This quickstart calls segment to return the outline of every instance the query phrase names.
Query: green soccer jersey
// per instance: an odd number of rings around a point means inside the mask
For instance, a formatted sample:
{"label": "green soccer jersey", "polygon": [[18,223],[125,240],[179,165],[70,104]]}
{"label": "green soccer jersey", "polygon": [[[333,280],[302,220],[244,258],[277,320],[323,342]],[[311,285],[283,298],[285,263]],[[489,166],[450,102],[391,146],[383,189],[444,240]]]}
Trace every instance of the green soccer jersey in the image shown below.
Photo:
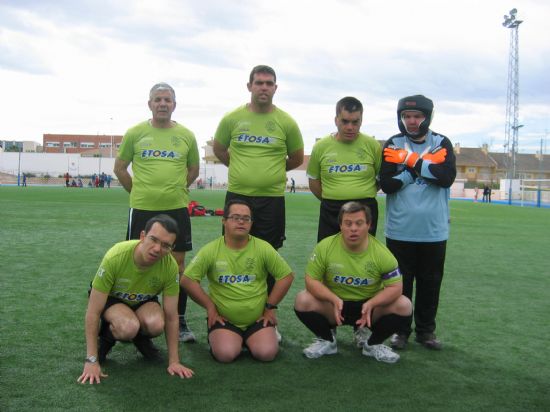
{"label": "green soccer jersey", "polygon": [[360,253],[353,253],[347,250],[343,244],[342,235],[339,233],[324,239],[318,243],[306,266],[306,274],[313,278],[322,282],[334,293],[344,301],[359,301],[374,297],[384,286],[403,281],[402,280],[397,261],[385,245],[369,234],[369,241],[367,250]]}
{"label": "green soccer jersey", "polygon": [[271,113],[253,113],[244,105],[229,113],[221,120],[215,135],[215,139],[230,150],[229,179],[228,191],[249,196],[283,196],[286,184],[286,159],[288,154],[303,148],[303,141],[301,133],[297,124],[287,113],[275,107]]}
{"label": "green soccer jersey", "polygon": [[131,240],[115,244],[106,254],[92,282],[92,287],[111,296],[121,299],[131,306],[137,305],[141,302],[148,300],[161,293],[165,296],[177,296],[179,292],[179,268],[171,254],[164,257],[149,268],[143,269],[138,268],[134,261],[134,251],[140,240]]}
{"label": "green soccer jersey", "polygon": [[270,244],[258,238],[251,236],[245,249],[237,250],[229,249],[225,244],[223,236],[204,246],[193,259],[185,270],[185,276],[193,280],[200,281],[205,275],[209,282],[208,292],[220,315],[239,328],[244,329],[258,320],[263,313],[267,297],[267,284],[266,280],[269,272],[277,281],[291,274],[291,268]]}
{"label": "green soccer jersey", "polygon": [[375,139],[367,135],[360,133],[354,142],[339,142],[334,135],[329,135],[316,142],[312,151],[307,170],[308,178],[321,180],[322,188],[322,198],[332,200],[347,200],[352,199],[375,198],[378,190],[376,178],[379,172],[381,163],[381,146]]}
{"label": "green soccer jersey", "polygon": [[130,207],[143,210],[150,210],[154,211],[178,209],[188,206],[189,194],[187,183],[188,166],[199,165],[199,157],[197,145],[194,134],[182,125],[176,124],[170,128],[154,128],[149,121],[145,121],[128,130],[123,139],[118,156],[122,160],[132,163],[133,176],[130,197]]}

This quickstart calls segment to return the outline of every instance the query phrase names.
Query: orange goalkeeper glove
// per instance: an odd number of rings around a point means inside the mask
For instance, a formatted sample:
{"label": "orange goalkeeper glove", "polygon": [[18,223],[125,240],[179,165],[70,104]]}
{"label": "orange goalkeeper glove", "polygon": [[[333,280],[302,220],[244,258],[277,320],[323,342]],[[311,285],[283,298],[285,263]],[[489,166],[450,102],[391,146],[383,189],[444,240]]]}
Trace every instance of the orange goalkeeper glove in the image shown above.
{"label": "orange goalkeeper glove", "polygon": [[414,152],[409,152],[404,149],[393,149],[388,147],[384,149],[384,160],[390,163],[403,164],[411,168],[414,167],[419,158],[418,154]]}
{"label": "orange goalkeeper glove", "polygon": [[434,153],[429,153],[421,157],[424,161],[425,160],[429,161],[434,164],[439,164],[444,162],[447,154],[447,152],[446,148],[443,148]]}

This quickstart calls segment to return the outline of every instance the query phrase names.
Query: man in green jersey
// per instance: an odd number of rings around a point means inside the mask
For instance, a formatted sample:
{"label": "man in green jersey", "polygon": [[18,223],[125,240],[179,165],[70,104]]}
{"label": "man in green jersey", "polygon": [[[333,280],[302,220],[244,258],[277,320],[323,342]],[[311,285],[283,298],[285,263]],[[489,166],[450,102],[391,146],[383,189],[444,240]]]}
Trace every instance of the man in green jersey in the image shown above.
{"label": "man in green jersey", "polygon": [[[254,358],[263,361],[272,361],[278,353],[278,344],[275,328],[277,324],[276,310],[279,302],[284,298],[292,283],[294,276],[289,266],[270,244],[249,234],[253,219],[251,207],[242,199],[232,199],[225,206],[223,219],[224,235],[204,246],[193,259],[181,279],[181,284],[193,299],[207,310],[208,339],[213,357],[220,362],[227,363],[233,361],[241,352],[244,344]],[[272,290],[268,293],[266,280],[269,272],[275,280]],[[206,276],[209,282],[208,293],[202,288],[200,282]]]}
{"label": "man in green jersey", "polygon": [[[168,373],[183,378],[191,378],[194,372],[180,364],[178,349],[178,322],[177,303],[179,290],[178,283],[178,265],[170,254],[178,232],[177,223],[167,215],[158,215],[148,221],[138,240],[125,241],[117,244],[107,252],[93,280],[85,320],[85,329],[87,352],[83,372],[77,381],[81,383],[100,383],[101,378],[108,377],[101,370],[101,365],[105,360],[107,354],[117,340],[124,341],[132,341],[147,360],[159,358],[158,350],[152,345],[150,338],[165,332],[168,351]],[[163,296],[163,303],[161,309],[158,299],[160,292]],[[100,333],[100,318],[102,324]]]}
{"label": "man in green jersey", "polygon": [[310,190],[321,202],[318,229],[318,242],[327,237],[339,232],[338,216],[341,206],[349,201],[354,200],[366,205],[371,209],[372,218],[369,233],[376,235],[378,215],[378,205],[376,199],[376,194],[378,190],[377,178],[381,163],[381,146],[374,138],[360,132],[362,121],[363,107],[360,101],[353,97],[345,97],[337,102],[335,122],[338,131],[317,141],[314,145],[307,169]]}
{"label": "man in green jersey", "polygon": [[307,264],[305,277],[306,289],[297,294],[295,301],[295,311],[298,317],[316,336],[315,342],[304,350],[305,357],[316,358],[337,352],[336,337],[336,326],[349,325],[354,327],[357,346],[361,348],[363,355],[373,357],[380,362],[395,363],[400,357],[382,342],[389,337],[405,323],[412,312],[411,300],[402,295],[402,279],[396,260],[386,247],[373,236],[368,233],[370,227],[371,217],[369,208],[358,202],[348,202],[342,206],[338,217],[341,233],[326,238],[317,244]]}
{"label": "man in green jersey", "polygon": [[284,195],[286,184],[286,171],[294,169],[303,164],[303,139],[298,126],[292,117],[272,103],[277,88],[275,71],[269,66],[261,65],[253,68],[247,86],[251,96],[250,103],[241,106],[224,116],[216,130],[213,150],[219,160],[229,168],[229,182],[226,203],[233,198],[242,198],[251,205],[255,218],[250,234],[270,243],[276,249],[282,247],[285,236],[285,208]]}
{"label": "man in green jersey", "polygon": [[[160,213],[168,214],[178,222],[179,235],[172,253],[178,263],[181,275],[184,270],[185,253],[192,249],[191,232],[191,225],[187,207],[189,202],[189,192],[188,188],[197,177],[199,172],[199,156],[195,136],[191,131],[170,119],[176,107],[175,92],[171,86],[165,83],[158,83],[153,86],[150,92],[148,105],[152,113],[152,119],[142,122],[128,130],[123,139],[114,167],[114,172],[123,186],[130,194],[130,206],[127,235],[127,239],[138,239],[148,219]],[[180,326],[179,339],[184,342],[196,340],[193,334],[188,328],[185,319],[187,296],[182,289],[179,299],[178,308],[180,316]],[[127,171],[131,162],[133,177]]]}

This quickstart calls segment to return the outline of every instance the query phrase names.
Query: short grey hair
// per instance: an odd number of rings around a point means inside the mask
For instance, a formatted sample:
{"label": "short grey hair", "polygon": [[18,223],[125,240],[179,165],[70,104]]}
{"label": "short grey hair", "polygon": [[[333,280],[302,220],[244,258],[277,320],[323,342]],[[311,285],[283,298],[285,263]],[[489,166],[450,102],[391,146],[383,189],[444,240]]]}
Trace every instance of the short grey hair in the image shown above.
{"label": "short grey hair", "polygon": [[174,102],[176,101],[174,89],[168,84],[164,82],[162,82],[155,84],[151,89],[149,95],[149,100],[152,100],[154,96],[157,91],[162,91],[166,90],[170,91],[172,98]]}

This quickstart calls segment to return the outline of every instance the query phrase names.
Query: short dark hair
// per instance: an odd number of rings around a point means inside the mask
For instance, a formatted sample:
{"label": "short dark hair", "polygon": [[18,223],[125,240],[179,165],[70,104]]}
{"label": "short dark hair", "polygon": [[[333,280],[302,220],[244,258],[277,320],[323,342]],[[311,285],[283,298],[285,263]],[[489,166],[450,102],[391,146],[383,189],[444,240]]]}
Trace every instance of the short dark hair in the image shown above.
{"label": "short dark hair", "polygon": [[340,209],[338,216],[338,222],[341,226],[343,219],[343,215],[346,214],[357,213],[355,212],[363,211],[365,215],[366,222],[370,224],[372,220],[372,215],[369,207],[368,206],[356,201],[351,201],[344,204]]}
{"label": "short dark hair", "polygon": [[253,214],[251,205],[245,200],[243,199],[235,198],[237,199],[232,199],[227,202],[224,208],[224,212],[223,217],[226,218],[229,216],[230,207],[233,205],[240,204],[238,205],[243,205],[249,208],[251,217],[253,220]]}
{"label": "short dark hair", "polygon": [[359,111],[362,115],[363,111],[363,107],[361,102],[354,97],[348,96],[339,100],[336,105],[336,113],[337,117],[343,110],[345,110],[351,113]]}
{"label": "short dark hair", "polygon": [[147,221],[144,230],[145,234],[147,234],[155,223],[158,223],[168,232],[176,235],[176,238],[179,234],[179,231],[177,223],[173,218],[165,214],[160,214],[153,217]]}
{"label": "short dark hair", "polygon": [[252,84],[254,79],[254,75],[258,73],[264,73],[272,75],[274,78],[275,84],[277,79],[276,76],[274,69],[269,66],[265,65],[258,65],[254,67],[250,73],[249,79],[249,83]]}

